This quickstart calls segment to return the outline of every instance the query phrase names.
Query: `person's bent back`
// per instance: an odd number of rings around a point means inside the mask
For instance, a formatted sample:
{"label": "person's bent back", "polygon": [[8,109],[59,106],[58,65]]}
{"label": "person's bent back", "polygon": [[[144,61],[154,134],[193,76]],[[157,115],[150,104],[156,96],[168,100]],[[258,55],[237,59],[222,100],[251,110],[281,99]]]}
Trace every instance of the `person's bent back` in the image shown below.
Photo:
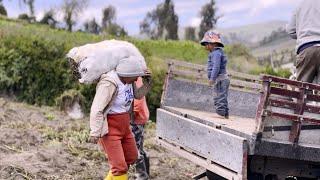
{"label": "person's bent back", "polygon": [[314,78],[318,75],[319,71],[320,59],[320,0],[303,0],[299,6],[294,13],[292,18],[290,22],[287,26],[287,32],[293,39],[297,39],[296,45],[297,61],[296,67],[297,69],[297,80],[309,82],[312,82]]}

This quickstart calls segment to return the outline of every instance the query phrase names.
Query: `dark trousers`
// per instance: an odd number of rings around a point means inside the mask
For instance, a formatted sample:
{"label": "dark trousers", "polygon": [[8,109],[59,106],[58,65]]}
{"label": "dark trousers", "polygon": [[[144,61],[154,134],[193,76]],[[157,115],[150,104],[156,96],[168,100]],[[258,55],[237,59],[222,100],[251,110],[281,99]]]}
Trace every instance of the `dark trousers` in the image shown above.
{"label": "dark trousers", "polygon": [[136,170],[135,175],[135,179],[138,180],[148,180],[149,178],[149,158],[148,158],[146,153],[143,148],[144,138],[144,125],[142,125],[136,124],[131,122],[131,128],[134,135],[139,154],[138,158],[135,164]]}
{"label": "dark trousers", "polygon": [[[300,81],[308,82],[312,83],[315,77],[318,77],[319,80],[320,70],[320,46],[313,46],[303,50],[300,54],[297,55],[297,63],[296,67],[297,73],[297,80]],[[316,83],[320,83],[320,82],[314,82]]]}
{"label": "dark trousers", "polygon": [[222,80],[218,80],[214,86],[215,97],[214,98],[214,102],[216,113],[222,116],[227,116],[229,115],[228,100],[228,93],[230,82],[230,80],[228,79],[224,79]]}

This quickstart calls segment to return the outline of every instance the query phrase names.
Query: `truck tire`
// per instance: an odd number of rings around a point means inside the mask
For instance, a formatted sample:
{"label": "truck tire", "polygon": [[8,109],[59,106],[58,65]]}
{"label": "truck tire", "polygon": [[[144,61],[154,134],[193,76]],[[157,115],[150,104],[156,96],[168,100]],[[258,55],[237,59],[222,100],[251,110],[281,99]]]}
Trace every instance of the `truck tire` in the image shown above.
{"label": "truck tire", "polygon": [[263,175],[259,173],[249,173],[248,178],[248,180],[264,180]]}
{"label": "truck tire", "polygon": [[208,180],[228,180],[224,178],[208,170],[206,170],[206,175]]}
{"label": "truck tire", "polygon": [[265,180],[278,180],[278,179],[277,175],[269,174],[265,177]]}

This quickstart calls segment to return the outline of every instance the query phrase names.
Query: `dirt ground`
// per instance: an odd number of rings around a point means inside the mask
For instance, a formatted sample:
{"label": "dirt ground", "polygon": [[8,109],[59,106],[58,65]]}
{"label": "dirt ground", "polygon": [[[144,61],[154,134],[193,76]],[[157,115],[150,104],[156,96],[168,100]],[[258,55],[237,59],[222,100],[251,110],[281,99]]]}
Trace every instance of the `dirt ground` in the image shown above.
{"label": "dirt ground", "polygon": [[[87,143],[89,131],[88,125],[89,123],[88,117],[78,120],[71,119],[66,114],[51,107],[37,107],[0,98],[0,179],[12,179],[16,180],[29,179],[45,179],[52,180],[57,179],[62,180],[77,179],[103,179],[108,169],[108,167],[104,153],[100,149],[98,145]],[[148,123],[146,133],[145,148],[149,155],[151,165],[150,169],[151,179],[160,180],[180,180],[191,179],[191,177],[203,171],[203,169],[166,151],[155,143],[155,123]],[[134,168],[130,168],[130,175],[134,173]]]}

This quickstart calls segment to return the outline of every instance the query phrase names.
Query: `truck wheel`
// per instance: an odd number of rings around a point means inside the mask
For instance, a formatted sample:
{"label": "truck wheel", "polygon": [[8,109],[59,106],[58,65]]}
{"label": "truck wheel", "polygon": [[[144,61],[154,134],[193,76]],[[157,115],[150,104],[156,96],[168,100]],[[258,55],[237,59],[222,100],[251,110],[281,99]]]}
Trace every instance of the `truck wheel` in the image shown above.
{"label": "truck wheel", "polygon": [[278,179],[277,175],[269,174],[265,177],[265,180],[278,180]]}
{"label": "truck wheel", "polygon": [[206,170],[206,175],[208,180],[228,180],[224,178],[208,170]]}
{"label": "truck wheel", "polygon": [[263,175],[260,173],[250,173],[248,176],[248,180],[264,180]]}

